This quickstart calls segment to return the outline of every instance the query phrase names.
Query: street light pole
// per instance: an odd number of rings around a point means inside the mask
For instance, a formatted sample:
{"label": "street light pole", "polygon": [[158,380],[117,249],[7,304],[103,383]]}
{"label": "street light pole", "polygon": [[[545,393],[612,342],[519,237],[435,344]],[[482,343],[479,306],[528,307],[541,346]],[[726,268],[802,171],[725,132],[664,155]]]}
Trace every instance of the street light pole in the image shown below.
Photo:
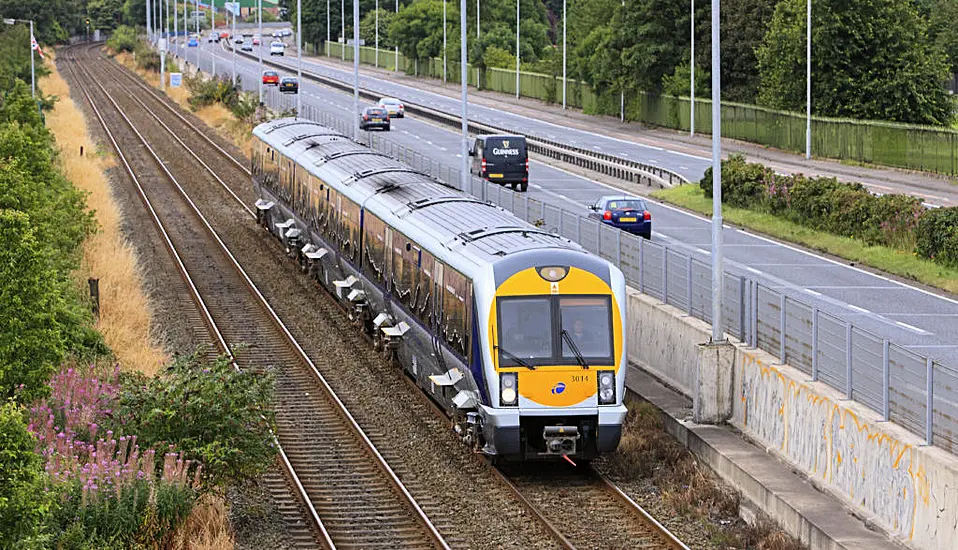
{"label": "street light pole", "polygon": [[151,15],[152,8],[150,0],[146,0],[145,4],[146,16],[146,26],[147,40],[152,43],[152,13]]}
{"label": "street light pole", "polygon": [[163,5],[162,0],[158,0],[158,18],[159,41],[158,39],[160,54],[160,85],[161,91],[165,91],[165,65],[167,44],[167,40],[163,31]]}
{"label": "street light pole", "polygon": [[[173,31],[174,41],[178,36],[178,0],[173,0]],[[174,50],[174,57],[178,57],[178,49],[179,43],[177,43],[177,46]]]}
{"label": "street light pole", "polygon": [[30,43],[31,67],[31,95],[34,100],[36,96],[35,64],[34,43],[35,43],[34,28],[34,22],[31,18],[29,22],[30,28]]}
{"label": "street light pole", "polygon": [[297,0],[297,29],[296,33],[297,43],[297,81],[299,88],[296,94],[296,116],[297,118],[301,116],[301,108],[302,82],[302,0]]}
{"label": "street light pole", "polygon": [[519,99],[520,95],[520,21],[520,0],[516,0],[516,74],[515,84],[516,94],[516,98]]}
{"label": "street light pole", "polygon": [[711,4],[711,54],[712,88],[712,160],[713,174],[712,178],[713,192],[712,243],[712,341],[717,343],[723,340],[723,296],[724,292],[722,234],[723,227],[722,212],[721,139],[721,124],[720,31],[720,0],[713,0]]}
{"label": "street light pole", "polygon": [[695,15],[695,0],[691,0],[690,25],[691,46],[690,51],[690,136],[694,137],[695,116],[694,118],[695,104],[695,23],[694,19]]}
{"label": "street light pole", "polygon": [[807,0],[807,29],[806,38],[807,42],[806,46],[806,89],[807,103],[806,108],[807,112],[806,121],[806,159],[811,159],[811,10],[812,4],[811,0]]}
{"label": "street light pole", "polygon": [[[230,42],[232,53],[232,83],[235,87],[237,81],[236,70],[236,53],[235,49],[236,17],[236,12],[233,12],[231,8],[232,22],[232,28],[230,36]],[[234,8],[236,5],[234,2]]]}
{"label": "street light pole", "polygon": [[480,0],[476,0],[476,35],[477,41],[480,37]]}
{"label": "street light pole", "polygon": [[468,96],[467,73],[467,34],[466,29],[467,23],[466,0],[460,0],[460,34],[461,94],[461,133],[462,131],[460,154],[461,159],[460,166],[460,186],[463,191],[468,189],[469,175],[469,158],[468,154],[469,146],[468,123]]}
{"label": "street light pole", "polygon": [[375,5],[375,67],[378,68],[379,64],[378,60],[379,58],[379,0],[376,0]]}
{"label": "street light pole", "polygon": [[196,57],[196,63],[197,71],[200,72],[200,50],[199,43],[200,31],[200,27],[199,18],[196,16],[199,12],[199,0],[195,0],[196,13],[194,15],[196,25],[195,26],[197,38]]}
{"label": "street light pole", "polygon": [[447,73],[447,27],[447,12],[446,14],[448,0],[443,0],[443,82],[445,83],[447,79],[446,73]]}
{"label": "street light pole", "polygon": [[341,60],[345,62],[345,49],[346,45],[345,28],[345,0],[341,0],[341,38],[342,42],[341,53]]}
{"label": "street light pole", "polygon": [[567,57],[566,53],[567,49],[567,1],[563,0],[563,79],[562,106],[565,111],[567,105]]}
{"label": "street light pole", "polygon": [[[216,46],[214,45],[211,50],[212,70],[212,74],[213,78],[216,78],[216,51],[215,53]],[[215,33],[215,0],[211,0],[211,33]]]}
{"label": "street light pole", "polygon": [[[396,45],[394,51],[394,71],[398,72],[399,68],[398,63],[398,58],[399,52],[398,45]],[[398,15],[399,9],[399,0],[395,0],[395,11]]]}
{"label": "street light pole", "polygon": [[353,51],[354,55],[353,64],[353,81],[354,85],[353,96],[353,104],[354,138],[358,140],[360,135],[359,122],[359,56],[360,52],[359,39],[359,0],[353,0]]}
{"label": "street light pole", "polygon": [[260,44],[258,54],[260,78],[258,80],[259,84],[258,91],[259,102],[262,106],[264,92],[262,79],[263,67],[263,50],[265,43],[265,38],[263,34],[262,21],[262,0],[259,0],[258,5],[258,31],[260,38]]}

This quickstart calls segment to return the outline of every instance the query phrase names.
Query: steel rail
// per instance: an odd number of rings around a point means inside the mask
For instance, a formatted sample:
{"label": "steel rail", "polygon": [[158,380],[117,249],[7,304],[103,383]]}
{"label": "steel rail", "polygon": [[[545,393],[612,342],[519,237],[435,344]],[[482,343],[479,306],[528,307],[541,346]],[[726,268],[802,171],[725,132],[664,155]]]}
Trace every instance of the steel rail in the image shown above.
{"label": "steel rail", "polygon": [[[105,88],[90,75],[89,77],[113,105],[117,112],[127,123],[198,218],[218,245],[257,300],[267,312],[269,317],[302,361],[310,370],[355,435],[359,437],[366,449],[413,512],[415,517],[423,527],[437,547],[445,549],[449,548],[441,535],[366,434],[296,339],[289,330],[209,222],[144,137]],[[325,527],[320,527],[325,539],[334,547]],[[92,98],[81,83],[85,96],[96,111]],[[319,526],[323,525],[311,504],[310,509]],[[98,113],[98,118],[106,131],[110,132],[104,120]],[[112,144],[121,155],[118,143],[111,138]],[[159,222],[158,218],[154,216],[154,223]],[[301,483],[296,485],[302,490]],[[284,454],[284,463],[288,463]],[[145,195],[140,196],[146,200]],[[75,65],[80,65],[74,60]]]}

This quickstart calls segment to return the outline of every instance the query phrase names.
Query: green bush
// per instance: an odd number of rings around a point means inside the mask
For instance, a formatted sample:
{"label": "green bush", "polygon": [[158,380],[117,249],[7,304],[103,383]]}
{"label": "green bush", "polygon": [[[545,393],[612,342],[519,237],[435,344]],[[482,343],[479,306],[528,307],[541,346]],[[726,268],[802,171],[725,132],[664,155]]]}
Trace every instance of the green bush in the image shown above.
{"label": "green bush", "polygon": [[933,260],[942,265],[958,267],[958,207],[935,209],[925,213],[919,220],[916,231],[916,253],[920,256]]}
{"label": "green bush", "polygon": [[47,519],[53,501],[44,489],[46,481],[42,457],[35,452],[36,441],[28,431],[20,410],[15,404],[8,402],[0,405],[0,548],[26,548],[41,547],[43,526]]}
{"label": "green bush", "polygon": [[235,370],[227,358],[221,358],[205,364],[195,357],[177,359],[162,373],[152,380],[132,373],[125,376],[118,406],[114,412],[115,428],[138,434],[140,445],[156,448],[173,445],[191,459],[200,461],[203,465],[204,483],[214,486],[222,486],[228,482],[250,479],[264,472],[273,462],[275,451],[270,430],[273,425],[272,400],[274,376]]}
{"label": "green bush", "polygon": [[189,103],[194,109],[219,103],[231,109],[240,96],[241,85],[239,77],[235,86],[228,77],[223,77],[207,79],[198,74],[197,76],[186,78],[185,83],[187,89],[190,93]]}
{"label": "green bush", "polygon": [[[834,178],[818,177],[807,177],[801,174],[780,175],[758,163],[748,163],[742,155],[733,155],[722,163],[723,203],[773,214],[805,226],[843,236],[859,239],[870,245],[881,245],[906,250],[914,250],[919,221],[926,214],[921,199],[899,194],[875,196],[859,183],[843,183]],[[710,196],[712,189],[712,172],[710,167],[699,184],[706,196]]]}
{"label": "green bush", "polygon": [[126,25],[122,25],[114,31],[112,36],[107,40],[106,45],[116,52],[126,51],[127,52],[134,52],[138,41],[135,29]]}
{"label": "green bush", "polygon": [[160,55],[144,42],[138,41],[135,46],[134,51],[136,61],[136,65],[139,69],[152,72],[159,72],[161,66]]}

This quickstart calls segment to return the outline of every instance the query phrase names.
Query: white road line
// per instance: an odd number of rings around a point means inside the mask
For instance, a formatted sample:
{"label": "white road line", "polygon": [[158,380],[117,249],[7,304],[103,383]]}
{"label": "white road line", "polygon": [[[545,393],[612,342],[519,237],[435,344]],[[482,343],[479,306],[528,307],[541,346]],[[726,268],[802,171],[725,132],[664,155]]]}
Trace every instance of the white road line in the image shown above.
{"label": "white road line", "polygon": [[542,186],[537,184],[531,184],[532,187],[538,189],[542,189]]}
{"label": "white road line", "polygon": [[899,321],[895,321],[896,324],[902,327],[915,332],[922,334],[929,334],[929,332],[909,324]]}
{"label": "white road line", "polygon": [[867,309],[851,304],[848,304],[847,307],[853,310],[866,314],[872,314],[872,312]]}
{"label": "white road line", "polygon": [[746,267],[747,270],[753,273],[760,275],[764,275],[765,274],[761,271],[751,267]]}
{"label": "white road line", "polygon": [[679,166],[679,169],[682,170],[689,170],[689,167],[685,166]]}
{"label": "white road line", "polygon": [[696,248],[696,251],[702,254],[706,255],[710,255],[710,252],[707,250],[700,248]]}
{"label": "white road line", "polygon": [[810,294],[814,296],[819,296],[823,295],[819,292],[812,290],[808,288],[803,289],[805,292]]}
{"label": "white road line", "polygon": [[449,150],[445,147],[440,147],[440,150],[445,151]]}

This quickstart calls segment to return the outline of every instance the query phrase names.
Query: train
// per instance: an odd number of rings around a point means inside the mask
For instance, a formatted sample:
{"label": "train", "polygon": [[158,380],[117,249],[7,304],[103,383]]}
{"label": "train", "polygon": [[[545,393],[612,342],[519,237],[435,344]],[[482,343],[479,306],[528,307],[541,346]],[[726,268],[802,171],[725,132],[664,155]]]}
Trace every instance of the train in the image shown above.
{"label": "train", "polygon": [[253,129],[251,163],[257,222],[281,241],[287,255],[343,305],[356,329],[365,331],[386,360],[396,363],[430,397],[445,409],[464,444],[499,461],[567,460],[588,461],[617,449],[627,408],[623,403],[626,370],[626,283],[619,268],[583,250],[578,244],[528,223],[508,211],[460,191],[322,125],[302,118],[279,118],[259,125]]}

